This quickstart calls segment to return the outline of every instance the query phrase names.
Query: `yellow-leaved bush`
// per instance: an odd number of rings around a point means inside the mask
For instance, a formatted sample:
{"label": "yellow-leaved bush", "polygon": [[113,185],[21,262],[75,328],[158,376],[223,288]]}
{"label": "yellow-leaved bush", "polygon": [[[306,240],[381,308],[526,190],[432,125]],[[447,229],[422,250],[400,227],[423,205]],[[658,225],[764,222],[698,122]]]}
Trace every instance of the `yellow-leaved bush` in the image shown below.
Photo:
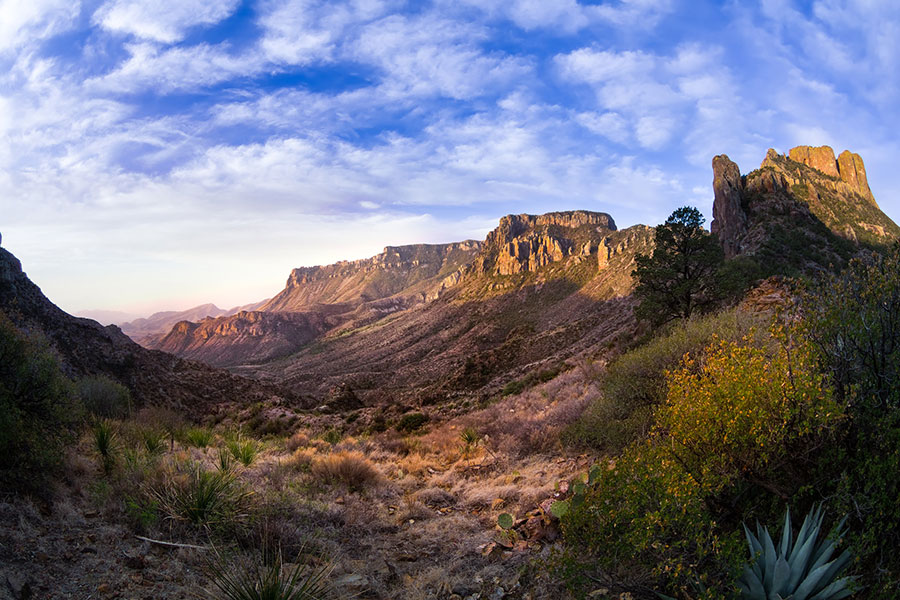
{"label": "yellow-leaved bush", "polygon": [[842,417],[841,407],[835,402],[823,375],[817,370],[809,344],[789,340],[782,332],[776,332],[772,339],[780,341],[765,348],[748,344],[715,340],[697,359],[686,355],[681,368],[667,373],[668,392],[666,401],[657,414],[657,435],[705,493],[716,493],[737,478],[742,478],[785,497],[792,491],[784,487],[784,470],[810,456],[827,438],[827,433]]}
{"label": "yellow-leaved bush", "polygon": [[639,585],[650,583],[675,596],[710,599],[731,598],[735,593],[734,581],[746,556],[735,515],[769,518],[767,511],[781,512],[786,501],[809,481],[805,475],[843,415],[822,375],[817,370],[809,345],[777,327],[769,337],[750,336],[740,341],[715,340],[700,353],[686,356],[678,368],[666,373],[667,390],[665,402],[657,409],[650,439],[638,440],[596,473],[581,502],[577,502],[561,521],[568,546],[581,555],[582,570],[596,564],[602,571]]}

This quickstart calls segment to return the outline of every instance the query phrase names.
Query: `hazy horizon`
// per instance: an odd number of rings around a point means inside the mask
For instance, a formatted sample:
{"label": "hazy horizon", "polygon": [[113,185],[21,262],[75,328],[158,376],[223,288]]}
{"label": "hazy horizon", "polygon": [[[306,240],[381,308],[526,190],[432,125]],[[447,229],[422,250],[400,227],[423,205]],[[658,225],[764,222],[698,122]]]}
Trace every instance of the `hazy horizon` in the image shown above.
{"label": "hazy horizon", "polygon": [[861,154],[875,198],[888,216],[900,220],[896,97],[900,86],[900,5],[887,1],[848,0],[729,2],[673,0],[447,1],[185,0],[169,7],[150,0],[0,0],[0,227],[4,246],[20,258],[26,271],[51,299],[68,312],[116,310],[139,316],[211,303],[225,309],[262,300],[280,291],[292,268],[373,256],[385,246],[482,239],[503,214],[581,209],[609,212],[620,226],[660,223],[675,207],[691,203],[711,217],[711,157],[725,152],[747,172],[757,167],[770,146],[783,153],[795,145],[829,145]]}

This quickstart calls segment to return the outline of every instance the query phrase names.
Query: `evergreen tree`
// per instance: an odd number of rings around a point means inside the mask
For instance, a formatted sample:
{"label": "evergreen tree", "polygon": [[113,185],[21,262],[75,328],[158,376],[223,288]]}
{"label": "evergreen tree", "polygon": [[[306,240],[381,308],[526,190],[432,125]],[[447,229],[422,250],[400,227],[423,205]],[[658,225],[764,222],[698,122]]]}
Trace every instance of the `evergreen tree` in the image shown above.
{"label": "evergreen tree", "polygon": [[654,249],[651,255],[636,255],[637,268],[631,274],[639,280],[634,293],[640,302],[637,311],[639,317],[650,321],[655,325],[660,325],[679,318],[687,318],[696,312],[704,312],[714,307],[721,298],[720,269],[724,262],[724,255],[716,237],[707,233],[702,227],[704,218],[696,208],[687,206],[676,209],[663,224],[656,228]]}

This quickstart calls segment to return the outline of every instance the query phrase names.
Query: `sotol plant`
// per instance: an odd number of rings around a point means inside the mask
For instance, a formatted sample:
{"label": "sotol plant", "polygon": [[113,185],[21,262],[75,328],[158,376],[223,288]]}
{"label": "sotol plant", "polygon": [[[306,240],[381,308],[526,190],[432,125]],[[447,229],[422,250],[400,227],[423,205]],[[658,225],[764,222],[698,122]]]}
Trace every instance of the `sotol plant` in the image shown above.
{"label": "sotol plant", "polygon": [[822,506],[814,508],[806,517],[795,542],[792,535],[790,511],[786,513],[780,544],[776,547],[767,529],[757,524],[757,534],[753,535],[745,525],[744,529],[752,558],[739,579],[740,598],[747,600],[836,600],[850,596],[853,592],[852,584],[856,577],[837,578],[851,561],[851,554],[845,549],[835,560],[831,558],[841,538],[846,531],[843,526],[846,518],[826,536],[822,540],[818,540],[824,516]]}

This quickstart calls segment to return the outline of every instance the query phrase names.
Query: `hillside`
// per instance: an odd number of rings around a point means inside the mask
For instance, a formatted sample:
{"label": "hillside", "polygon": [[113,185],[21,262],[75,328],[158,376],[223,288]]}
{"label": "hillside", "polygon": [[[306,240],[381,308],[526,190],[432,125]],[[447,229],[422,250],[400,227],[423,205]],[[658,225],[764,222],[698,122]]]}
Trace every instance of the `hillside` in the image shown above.
{"label": "hillside", "polygon": [[467,241],[462,243],[388,247],[381,253],[368,259],[340,262],[330,265],[293,269],[283,290],[258,307],[192,324],[188,318],[176,323],[166,335],[149,336],[141,340],[144,345],[218,366],[233,366],[248,363],[261,363],[289,355],[327,331],[348,323],[359,325],[437,298],[453,281],[459,270],[471,261],[480,248],[479,242]]}

